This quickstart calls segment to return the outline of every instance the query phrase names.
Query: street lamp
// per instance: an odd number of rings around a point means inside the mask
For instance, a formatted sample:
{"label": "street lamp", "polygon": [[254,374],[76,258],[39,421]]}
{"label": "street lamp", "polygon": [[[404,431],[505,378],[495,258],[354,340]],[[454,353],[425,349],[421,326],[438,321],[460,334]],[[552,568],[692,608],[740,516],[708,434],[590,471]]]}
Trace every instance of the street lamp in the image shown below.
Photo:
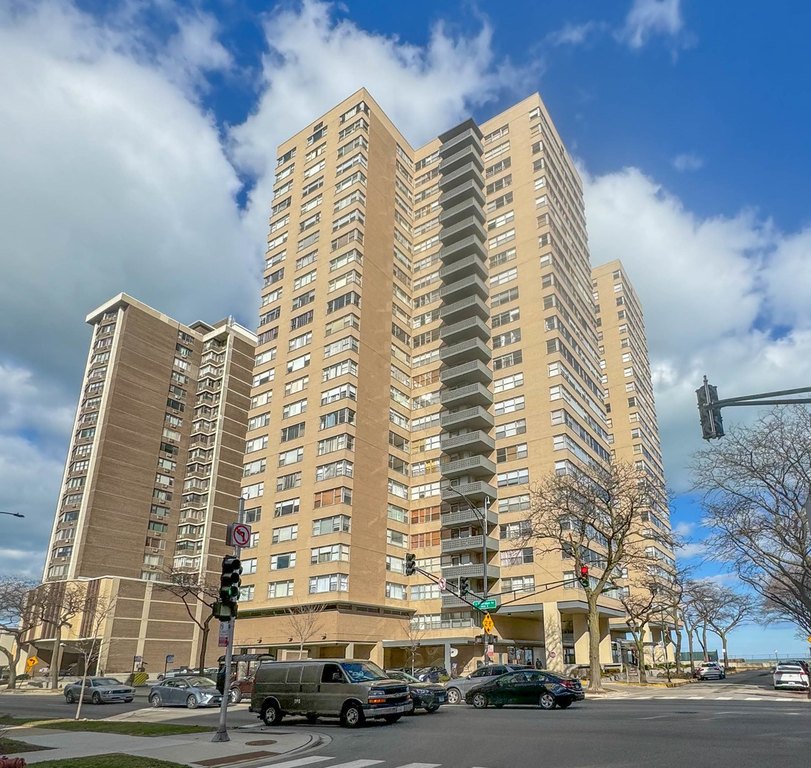
{"label": "street lamp", "polygon": [[[489,497],[485,495],[484,508],[483,513],[467,496],[452,485],[450,484],[446,487],[459,496],[467,503],[468,507],[476,516],[482,525],[482,553],[483,575],[483,594],[481,600],[482,604],[487,600],[488,594],[487,553],[487,545],[488,527],[487,514],[489,510]],[[487,651],[489,634],[485,629],[483,636],[484,654],[483,652],[485,666],[488,662],[488,655]]]}
{"label": "street lamp", "polygon": [[25,515],[21,513],[11,512],[7,512],[0,510],[0,514],[11,516],[19,518],[23,518],[26,516]]}

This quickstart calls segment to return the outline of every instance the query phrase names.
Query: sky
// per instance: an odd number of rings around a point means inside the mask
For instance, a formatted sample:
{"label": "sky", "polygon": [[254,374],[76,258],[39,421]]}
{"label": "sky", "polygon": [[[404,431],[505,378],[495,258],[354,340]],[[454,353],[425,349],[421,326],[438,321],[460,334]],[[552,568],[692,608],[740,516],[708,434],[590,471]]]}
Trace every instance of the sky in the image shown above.
{"label": "sky", "polygon": [[[702,448],[694,392],[706,372],[723,397],[811,385],[811,223],[807,127],[811,113],[806,31],[811,25],[811,4],[780,0],[767,4],[750,0],[547,0],[412,2],[198,0],[0,0],[0,467],[0,511],[25,513],[25,520],[0,515],[0,571],[41,574],[90,337],[85,314],[122,290],[184,322],[230,315],[255,328],[276,145],[364,85],[415,147],[468,117],[483,121],[538,90],[583,176],[592,262],[622,258],[644,307],[668,484],[675,494],[673,525],[692,540],[681,552],[683,562],[701,563],[699,573],[733,584],[718,563],[705,563],[700,511],[687,469],[692,453]],[[735,656],[797,655],[806,649],[791,627],[751,625],[733,633],[729,652]],[[754,418],[756,409],[725,410],[726,424]]]}

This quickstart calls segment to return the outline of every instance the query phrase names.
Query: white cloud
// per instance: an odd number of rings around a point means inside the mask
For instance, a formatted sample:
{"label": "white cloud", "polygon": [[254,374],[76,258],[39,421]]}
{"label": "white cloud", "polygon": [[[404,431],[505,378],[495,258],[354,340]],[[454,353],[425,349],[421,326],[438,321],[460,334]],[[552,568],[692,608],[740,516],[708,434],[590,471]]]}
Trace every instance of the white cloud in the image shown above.
{"label": "white cloud", "polygon": [[704,160],[695,153],[690,152],[680,154],[673,158],[672,163],[673,167],[680,172],[694,171],[701,169],[704,165]]}
{"label": "white cloud", "polygon": [[688,543],[676,549],[676,556],[681,560],[704,556],[707,551],[707,545],[700,542]]}
{"label": "white cloud", "polygon": [[570,45],[575,46],[584,44],[591,38],[597,34],[604,31],[608,27],[605,23],[594,21],[589,21],[579,24],[567,23],[560,29],[548,35],[546,39],[553,45]]}
{"label": "white cloud", "polygon": [[681,15],[680,0],[635,0],[627,15],[624,27],[618,36],[631,48],[638,49],[644,46],[653,36],[658,35],[673,39],[677,37],[683,28],[683,21]]}
{"label": "white cloud", "polygon": [[348,20],[337,18],[335,6],[313,0],[304,0],[300,10],[281,10],[270,15],[264,25],[268,51],[264,59],[262,93],[250,118],[230,131],[231,154],[240,169],[259,178],[251,196],[251,226],[257,237],[264,238],[277,145],[360,88],[365,86],[408,140],[418,146],[469,116],[474,108],[489,102],[505,91],[524,93],[530,88],[523,73],[504,61],[495,61],[491,48],[492,31],[485,20],[475,37],[452,36],[441,23],[434,25],[426,48],[412,46],[393,37],[369,33]]}
{"label": "white cloud", "polygon": [[[694,392],[706,372],[723,397],[803,386],[811,379],[811,315],[802,300],[808,270],[800,268],[810,240],[807,232],[786,235],[748,210],[732,217],[701,217],[638,169],[629,168],[596,178],[584,173],[586,201],[592,259],[596,265],[619,257],[624,263],[644,308],[667,479],[678,493],[691,485],[687,469],[691,454],[705,446],[701,440]],[[725,423],[746,422],[756,417],[758,409],[724,409]],[[790,319],[793,326],[775,335],[775,323]],[[792,276],[801,287],[792,290]]]}

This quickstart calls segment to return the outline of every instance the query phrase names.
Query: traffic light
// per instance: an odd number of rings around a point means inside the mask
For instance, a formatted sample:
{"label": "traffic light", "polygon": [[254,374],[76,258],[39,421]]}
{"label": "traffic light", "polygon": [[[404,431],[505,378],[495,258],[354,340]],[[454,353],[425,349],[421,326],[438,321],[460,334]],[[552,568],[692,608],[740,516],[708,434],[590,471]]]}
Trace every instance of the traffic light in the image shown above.
{"label": "traffic light", "polygon": [[468,577],[461,577],[459,584],[459,593],[460,597],[465,597],[469,593],[470,589],[470,582]]}
{"label": "traffic light", "polygon": [[703,385],[696,390],[703,439],[708,440],[725,436],[720,408],[715,404],[718,402],[717,387],[708,383],[705,376]]}
{"label": "traffic light", "polygon": [[416,572],[416,555],[413,553],[407,553],[405,557],[405,570],[404,572],[406,576],[413,576]]}
{"label": "traffic light", "polygon": [[585,588],[590,586],[589,571],[589,565],[581,565],[580,570],[579,583]]}
{"label": "traffic light", "polygon": [[223,606],[229,606],[235,609],[240,594],[242,567],[241,562],[237,557],[231,556],[224,556],[222,563],[221,578],[219,594],[220,602]]}

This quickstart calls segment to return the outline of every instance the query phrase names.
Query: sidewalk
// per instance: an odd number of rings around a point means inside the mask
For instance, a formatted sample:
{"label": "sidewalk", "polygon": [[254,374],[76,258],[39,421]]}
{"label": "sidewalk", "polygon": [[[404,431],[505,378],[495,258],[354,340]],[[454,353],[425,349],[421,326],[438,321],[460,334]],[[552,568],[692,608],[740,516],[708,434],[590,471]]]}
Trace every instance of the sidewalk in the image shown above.
{"label": "sidewalk", "polygon": [[120,753],[171,761],[190,766],[212,768],[219,766],[231,766],[250,761],[270,759],[324,743],[329,739],[315,732],[279,728],[267,729],[254,727],[246,729],[234,728],[229,730],[230,742],[216,743],[211,741],[214,729],[209,733],[197,733],[150,737],[76,731],[61,731],[22,726],[10,730],[7,735],[12,738],[51,749],[32,752],[15,753],[14,757],[24,758],[29,765],[50,760],[66,760],[73,758]]}

